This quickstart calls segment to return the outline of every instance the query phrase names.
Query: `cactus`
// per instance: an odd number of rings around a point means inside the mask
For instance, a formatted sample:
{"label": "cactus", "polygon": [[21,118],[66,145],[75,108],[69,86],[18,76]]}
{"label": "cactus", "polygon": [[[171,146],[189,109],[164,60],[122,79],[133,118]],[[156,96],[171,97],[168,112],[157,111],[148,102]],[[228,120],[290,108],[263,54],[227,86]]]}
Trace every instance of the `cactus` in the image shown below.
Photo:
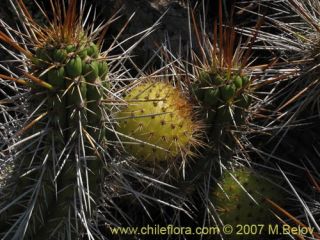
{"label": "cactus", "polygon": [[[5,195],[1,196],[1,233],[2,239],[21,239],[25,238],[40,239],[78,239],[84,231],[89,232],[88,223],[96,210],[96,202],[101,192],[100,187],[103,176],[103,163],[107,161],[105,152],[106,146],[105,121],[108,110],[102,106],[102,100],[107,97],[108,79],[108,65],[105,57],[100,51],[99,43],[94,42],[95,37],[83,28],[81,17],[83,13],[83,8],[80,17],[76,13],[77,5],[75,0],[70,0],[68,6],[58,1],[54,2],[53,7],[54,19],[46,26],[40,26],[32,20],[22,1],[18,3],[18,7],[23,13],[25,26],[29,34],[25,38],[27,49],[19,45],[12,35],[1,32],[1,39],[21,53],[24,57],[23,62],[24,68],[22,77],[17,78],[2,76],[8,80],[12,80],[25,85],[29,92],[27,103],[28,119],[17,133],[20,143],[12,150],[17,152],[15,156],[15,166],[12,171],[13,181],[4,187]],[[61,3],[65,6],[66,12],[62,12]]]}
{"label": "cactus", "polygon": [[159,162],[171,159],[181,155],[186,156],[192,154],[191,147],[198,144],[197,135],[199,136],[200,124],[195,121],[190,103],[187,100],[180,92],[168,83],[147,81],[133,88],[124,99],[128,105],[120,111],[117,116],[119,124],[117,130],[121,135],[124,143],[129,143],[124,147],[127,151],[138,159],[148,162],[152,161]]}
{"label": "cactus", "polygon": [[[240,224],[243,226],[246,224],[266,224],[263,226],[268,226],[268,224],[276,224],[276,218],[272,212],[272,208],[267,199],[269,199],[279,205],[283,205],[285,201],[285,192],[278,186],[273,184],[260,174],[256,174],[249,169],[245,168],[240,168],[232,172],[225,172],[215,187],[210,195],[211,200],[217,212],[219,217],[223,224],[229,224],[235,227],[236,225]],[[233,240],[236,236],[234,233],[231,237]],[[260,235],[256,235],[257,239],[259,239]]]}
{"label": "cactus", "polygon": [[[255,75],[255,66],[250,66],[251,46],[256,39],[249,39],[245,42],[241,41],[237,42],[235,27],[232,20],[224,20],[221,14],[214,18],[213,32],[214,40],[208,37],[210,34],[203,32],[202,37],[198,42],[201,49],[206,49],[206,51],[201,51],[197,58],[194,58],[191,66],[192,70],[190,74],[193,80],[190,85],[190,91],[196,105],[198,106],[207,126],[206,131],[208,138],[208,142],[211,148],[207,152],[208,156],[216,155],[224,164],[232,159],[232,157],[239,146],[243,137],[248,129],[249,124],[248,120],[251,115],[250,107],[257,88],[253,83],[257,75]],[[223,9],[222,2],[218,2],[219,12]],[[197,25],[194,19],[193,25]],[[205,161],[209,157],[205,157]],[[247,47],[241,47],[242,45]]]}
{"label": "cactus", "polygon": [[[184,70],[188,75],[188,81],[190,77],[189,91],[194,103],[205,122],[208,148],[206,148],[194,166],[190,167],[189,174],[192,180],[197,179],[199,186],[202,181],[211,174],[216,175],[220,174],[219,167],[223,164],[227,164],[232,161],[235,155],[245,155],[243,149],[244,141],[249,129],[251,112],[252,100],[256,90],[253,82],[257,76],[254,73],[254,65],[249,68],[250,56],[250,46],[255,39],[248,39],[245,43],[241,40],[237,43],[235,28],[231,20],[225,23],[221,15],[220,15],[215,17],[213,27],[212,40],[203,25],[197,29],[203,29],[204,32],[198,35],[202,37],[197,41],[201,50],[197,56],[192,58],[190,66]],[[198,26],[194,17],[191,25]],[[222,12],[222,2],[219,1],[219,8]]]}
{"label": "cactus", "polygon": [[226,134],[227,131],[243,124],[246,116],[246,110],[249,106],[251,101],[250,90],[249,77],[238,73],[231,74],[230,76],[224,72],[219,72],[213,70],[209,71],[201,71],[198,77],[199,81],[195,83],[193,87],[198,100],[205,110],[206,121],[211,127],[208,131],[212,133],[208,135],[212,140],[216,140],[222,134]]}

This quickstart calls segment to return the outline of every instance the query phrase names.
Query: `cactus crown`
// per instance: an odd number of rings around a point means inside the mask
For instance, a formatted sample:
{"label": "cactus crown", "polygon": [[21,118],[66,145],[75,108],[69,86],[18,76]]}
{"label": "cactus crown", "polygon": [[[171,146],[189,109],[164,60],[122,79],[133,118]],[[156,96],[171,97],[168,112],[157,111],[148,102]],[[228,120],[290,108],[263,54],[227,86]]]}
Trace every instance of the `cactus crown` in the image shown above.
{"label": "cactus crown", "polygon": [[[69,0],[67,5],[64,1],[51,1],[52,15],[51,20],[44,10],[39,7],[48,23],[44,26],[36,22],[32,17],[23,1],[17,1],[17,7],[20,12],[20,18],[25,29],[27,29],[27,33],[22,35],[23,39],[24,45],[20,44],[16,39],[4,32],[0,32],[0,39],[5,42],[26,57],[23,61],[29,61],[30,63],[25,62],[25,66],[30,69],[22,72],[26,75],[26,79],[21,79],[2,75],[3,78],[33,87],[40,86],[49,89],[53,88],[50,83],[45,83],[45,74],[52,68],[56,68],[61,65],[67,63],[68,58],[80,58],[87,61],[87,57],[98,58],[99,46],[104,36],[106,27],[109,23],[102,24],[99,28],[94,30],[93,25],[84,28],[84,23],[86,23],[86,16],[83,2],[81,3],[80,12],[78,14],[77,0]],[[94,75],[98,70],[98,64],[94,63],[92,67]],[[105,65],[100,67],[101,74],[105,74],[107,70]],[[78,59],[75,61],[79,64],[80,60]],[[98,44],[93,43],[96,39]],[[61,75],[63,70],[59,71]]]}
{"label": "cactus crown", "polygon": [[245,75],[243,76],[237,73],[231,75],[227,75],[224,73],[221,74],[210,71],[204,71],[199,74],[199,81],[197,95],[198,99],[204,102],[212,107],[216,107],[217,103],[219,102],[229,106],[235,104],[239,101],[238,98],[240,96],[244,93],[250,89],[248,85],[249,81],[249,77]]}
{"label": "cactus crown", "polygon": [[[26,7],[23,2],[24,1],[19,1],[19,9],[21,9],[25,17],[25,21],[30,27],[33,33],[31,37],[36,46],[41,47],[50,44],[56,47],[61,44],[79,44],[79,43],[87,40],[86,34],[82,26],[84,13],[83,9],[80,10],[81,14],[78,14],[77,9],[77,0],[68,0],[68,6],[66,6],[65,1],[57,0],[59,1],[52,1],[51,4],[53,19],[49,19],[49,16],[45,15],[45,17],[49,23],[44,25],[42,25],[33,20]],[[42,11],[44,14],[46,13]]]}
{"label": "cactus crown", "polygon": [[[258,19],[254,33],[243,42],[243,38],[238,38],[232,18],[229,21],[222,16],[223,8],[222,1],[219,1],[219,14],[214,17],[212,38],[205,32],[198,33],[199,28],[195,28],[197,40],[199,47],[199,53],[193,59],[193,75],[194,81],[192,85],[191,91],[197,104],[201,106],[203,115],[208,125],[208,130],[209,141],[215,141],[215,146],[222,145],[228,146],[229,150],[234,148],[241,130],[247,128],[244,123],[248,119],[249,108],[252,96],[257,87],[252,83],[255,77],[255,67],[251,66],[252,48],[262,21]],[[193,25],[197,25],[194,19]]]}
{"label": "cactus crown", "polygon": [[[251,45],[254,39],[248,39],[244,47],[240,44],[236,43],[237,36],[232,22],[223,25],[222,13],[214,20],[213,42],[206,34],[202,34],[204,39],[198,40],[200,47],[200,55],[195,58],[200,60],[194,63],[196,67],[194,73],[196,80],[193,85],[193,91],[200,105],[206,105],[205,109],[212,110],[207,112],[208,123],[212,124],[211,115],[215,115],[220,110],[226,112],[222,115],[228,115],[227,112],[231,112],[238,108],[247,108],[250,103],[250,97],[247,96],[251,93],[251,72],[249,68],[249,60],[251,56]],[[219,3],[220,12],[222,12],[222,7]],[[230,115],[230,119],[235,118]]]}
{"label": "cactus crown", "polygon": [[[196,34],[199,47],[199,51],[193,59],[194,72],[195,78],[199,80],[205,74],[213,76],[212,81],[207,82],[208,85],[212,84],[216,85],[229,84],[234,82],[237,88],[243,88],[249,85],[252,71],[249,67],[251,64],[252,46],[257,36],[257,32],[263,20],[259,20],[256,25],[256,32],[254,32],[253,37],[248,37],[245,42],[238,38],[233,21],[233,19],[229,20],[223,18],[222,14],[223,10],[222,2],[219,0],[219,14],[214,18],[213,25],[213,33],[211,33],[212,37],[206,32],[198,32],[199,28],[195,27]],[[247,83],[241,86],[241,81],[235,79],[241,78]],[[197,27],[197,22],[193,16],[193,25]]]}

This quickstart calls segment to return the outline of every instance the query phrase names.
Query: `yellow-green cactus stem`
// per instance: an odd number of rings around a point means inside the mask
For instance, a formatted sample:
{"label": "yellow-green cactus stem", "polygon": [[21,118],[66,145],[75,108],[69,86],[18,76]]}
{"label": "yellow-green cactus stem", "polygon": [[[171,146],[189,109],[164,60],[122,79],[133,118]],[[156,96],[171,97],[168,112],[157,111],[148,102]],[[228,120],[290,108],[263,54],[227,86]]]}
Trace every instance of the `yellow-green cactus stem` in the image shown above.
{"label": "yellow-green cactus stem", "polygon": [[122,140],[126,151],[138,159],[146,161],[163,161],[171,159],[183,154],[189,154],[192,146],[196,141],[195,137],[198,133],[199,129],[199,124],[195,122],[193,118],[192,109],[190,104],[180,91],[168,83],[162,82],[156,82],[148,81],[137,86],[130,91],[125,98],[127,106],[120,111],[117,116],[119,125],[117,129],[121,135]]}
{"label": "yellow-green cactus stem", "polygon": [[[247,168],[240,168],[233,171],[224,173],[218,183],[213,189],[210,195],[211,200],[217,212],[218,216],[224,225],[229,224],[235,227],[238,225],[255,225],[262,224],[266,226],[277,223],[277,220],[272,211],[274,210],[271,204],[266,200],[269,199],[282,207],[286,199],[285,191],[276,185],[267,180],[268,175],[259,175]],[[228,239],[242,239],[243,236],[237,236],[236,234],[232,234]],[[262,235],[257,235],[255,236],[245,236],[249,238],[252,237],[255,239],[260,239]]]}

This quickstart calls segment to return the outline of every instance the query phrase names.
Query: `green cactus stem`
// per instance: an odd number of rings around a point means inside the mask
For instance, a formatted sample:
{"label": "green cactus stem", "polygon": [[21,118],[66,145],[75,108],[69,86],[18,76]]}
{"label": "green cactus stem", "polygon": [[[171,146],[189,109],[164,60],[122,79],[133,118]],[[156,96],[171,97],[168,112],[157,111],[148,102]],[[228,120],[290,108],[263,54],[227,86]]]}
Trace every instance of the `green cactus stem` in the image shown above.
{"label": "green cactus stem", "polygon": [[[12,174],[16,177],[12,189],[6,188],[7,195],[4,206],[9,206],[2,213],[1,232],[5,239],[23,239],[23,237],[35,239],[78,239],[84,228],[84,219],[89,219],[95,210],[95,204],[100,192],[100,186],[103,175],[103,164],[106,160],[104,151],[106,143],[105,123],[106,111],[101,102],[107,95],[108,65],[100,50],[100,46],[92,40],[92,36],[88,35],[76,15],[77,6],[75,0],[70,0],[66,13],[61,10],[59,1],[53,4],[55,17],[47,27],[41,27],[29,19],[28,25],[32,33],[28,39],[28,51],[16,45],[10,44],[26,56],[25,64],[28,70],[23,74],[30,80],[27,85],[31,88],[28,103],[28,110],[30,117],[19,133],[21,139],[31,139],[21,144],[17,149],[20,153],[17,158],[15,167]],[[24,7],[23,3],[19,3],[19,7],[23,11],[27,11]],[[24,12],[25,16],[29,16],[27,12]]]}
{"label": "green cactus stem", "polygon": [[[249,77],[238,73],[235,73],[228,77],[226,73],[221,73],[209,71],[203,71],[199,74],[198,81],[194,85],[195,93],[197,98],[206,110],[206,122],[212,126],[213,134],[222,128],[226,127],[227,128],[233,125],[238,125],[242,124],[245,118],[246,114],[245,110],[248,108],[251,102],[249,81]],[[215,134],[212,138],[217,137]]]}
{"label": "green cactus stem", "polygon": [[200,106],[204,118],[207,125],[207,132],[212,148],[216,153],[217,148],[221,152],[225,152],[221,155],[224,160],[229,160],[233,153],[233,149],[236,143],[235,130],[240,129],[245,123],[248,111],[251,101],[251,93],[249,77],[240,73],[236,72],[228,74],[224,71],[204,70],[199,73],[197,81],[194,82],[192,88],[192,92],[195,97],[196,101]]}

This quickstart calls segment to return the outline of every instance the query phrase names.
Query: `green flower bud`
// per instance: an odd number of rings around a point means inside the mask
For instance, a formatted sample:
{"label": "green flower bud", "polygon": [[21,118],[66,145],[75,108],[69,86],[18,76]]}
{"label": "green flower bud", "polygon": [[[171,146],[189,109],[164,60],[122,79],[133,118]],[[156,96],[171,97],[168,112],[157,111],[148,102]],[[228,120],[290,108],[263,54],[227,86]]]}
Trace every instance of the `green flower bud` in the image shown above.
{"label": "green flower bud", "polygon": [[53,59],[55,62],[64,63],[66,61],[67,55],[67,51],[64,49],[56,49],[58,50],[54,50],[53,53]]}
{"label": "green flower bud", "polygon": [[80,57],[79,56],[75,56],[77,57],[71,59],[66,65],[66,71],[68,75],[70,78],[74,78],[80,76],[82,72],[82,61]]}
{"label": "green flower bud", "polygon": [[220,88],[220,90],[222,98],[224,101],[228,101],[232,99],[234,97],[236,90],[236,88],[234,84],[231,84],[223,86]]}
{"label": "green flower bud", "polygon": [[73,45],[68,45],[66,48],[67,53],[71,53],[76,51],[76,47]]}
{"label": "green flower bud", "polygon": [[99,55],[99,50],[97,45],[93,43],[87,48],[87,52],[88,56],[92,57],[93,58],[97,58]]}
{"label": "green flower bud", "polygon": [[237,89],[243,88],[242,87],[242,76],[241,78],[238,74],[234,79],[233,81]]}

